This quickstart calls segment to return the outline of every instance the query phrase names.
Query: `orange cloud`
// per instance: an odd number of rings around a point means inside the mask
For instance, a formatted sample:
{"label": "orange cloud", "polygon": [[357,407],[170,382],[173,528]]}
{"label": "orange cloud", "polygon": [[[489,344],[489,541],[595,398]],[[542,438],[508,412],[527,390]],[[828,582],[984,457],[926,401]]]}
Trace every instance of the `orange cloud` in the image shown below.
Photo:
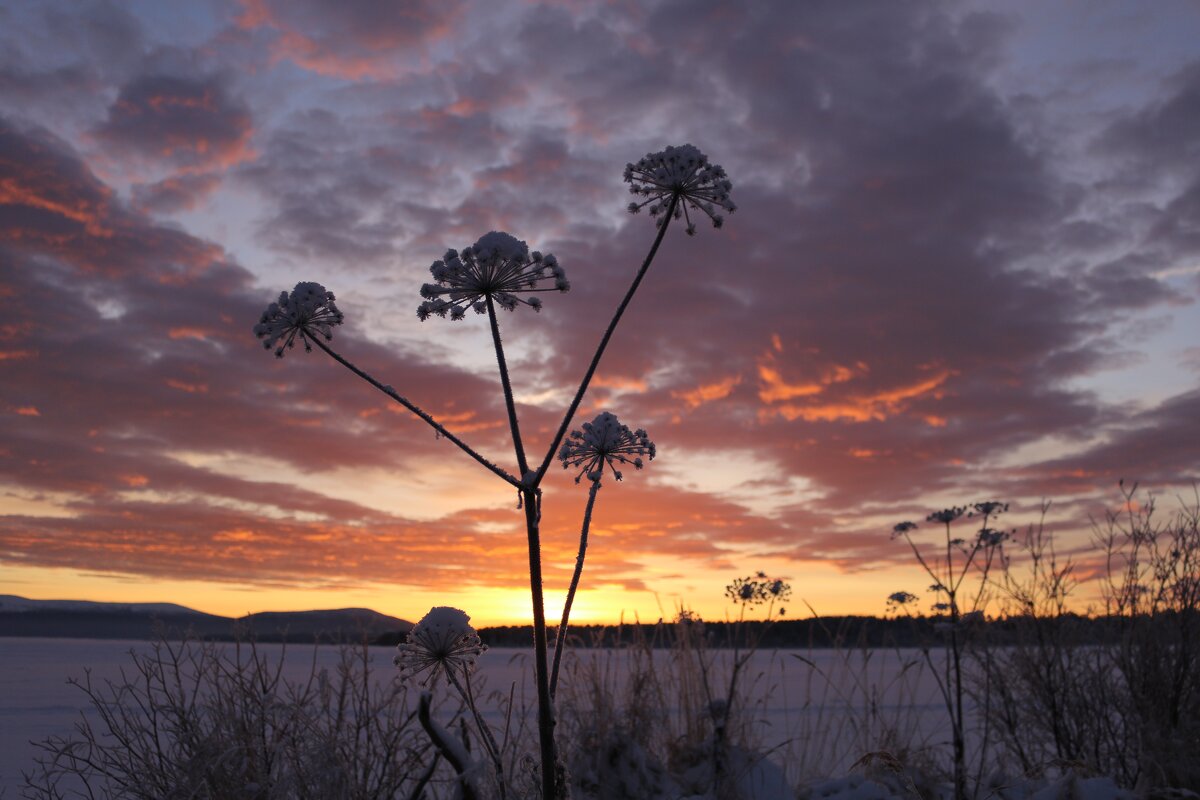
{"label": "orange cloud", "polygon": [[166,385],[172,388],[180,390],[189,393],[207,393],[209,388],[207,384],[199,383],[189,383],[175,379],[166,379]]}
{"label": "orange cloud", "polygon": [[648,389],[645,379],[616,375],[598,375],[592,380],[591,385],[595,387],[614,389],[620,391],[631,391],[642,393]]}
{"label": "orange cloud", "polygon": [[[792,382],[785,378],[775,363],[775,352],[767,351],[758,363],[758,375],[760,380],[759,397],[766,407],[759,411],[760,420],[779,415],[789,421],[800,419],[811,422],[844,420],[854,422],[881,421],[902,411],[910,400],[927,394],[938,400],[944,395],[943,385],[955,372],[932,364],[918,366],[922,370],[937,369],[933,374],[900,386],[867,393],[848,393],[836,399],[815,400],[836,386],[846,384],[864,376],[870,371],[867,363],[860,361],[851,366],[835,364],[825,369],[817,380]],[[929,426],[942,427],[947,423],[944,417],[927,415],[922,418]],[[805,403],[791,402],[802,398],[813,398],[813,402]]]}
{"label": "orange cloud", "polygon": [[[843,401],[805,406],[789,403],[761,410],[760,416],[767,417],[778,414],[790,422],[800,418],[806,421],[836,421],[843,420],[855,422],[881,421],[902,411],[906,401],[934,392],[954,373],[950,370],[944,370],[933,376],[907,385],[862,396],[850,396]],[[927,417],[926,421],[935,426],[937,417]]]}
{"label": "orange cloud", "polygon": [[684,401],[690,410],[712,401],[722,399],[729,396],[735,387],[741,383],[741,375],[734,375],[711,384],[704,384],[690,390],[672,392],[672,396]]}
{"label": "orange cloud", "polygon": [[169,338],[173,340],[184,339],[189,339],[206,340],[213,332],[202,328],[192,327],[176,327],[169,329],[168,334]]}
{"label": "orange cloud", "polygon": [[778,369],[773,365],[774,355],[768,352],[758,364],[758,373],[763,385],[759,392],[760,399],[765,403],[802,397],[814,396],[823,392],[831,385],[847,382],[869,371],[868,366],[863,362],[857,362],[853,368],[836,364],[826,369],[816,382],[791,383],[784,379]]}

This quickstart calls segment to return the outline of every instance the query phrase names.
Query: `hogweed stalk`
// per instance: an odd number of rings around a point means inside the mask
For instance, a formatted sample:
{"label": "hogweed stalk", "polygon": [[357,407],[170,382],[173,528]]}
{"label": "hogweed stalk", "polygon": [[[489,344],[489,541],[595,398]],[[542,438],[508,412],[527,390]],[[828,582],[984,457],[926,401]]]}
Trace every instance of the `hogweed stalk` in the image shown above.
{"label": "hogweed stalk", "polygon": [[[487,469],[519,490],[526,519],[533,624],[543,800],[566,796],[554,736],[555,725],[544,604],[540,545],[541,483],[561,444],[617,327],[654,260],[672,219],[684,219],[688,235],[696,234],[691,213],[706,215],[717,229],[724,223],[720,211],[733,212],[736,207],[729,198],[732,185],[724,171],[689,143],[650,154],[625,169],[624,179],[638,200],[627,206],[632,214],[646,207],[659,228],[648,252],[608,324],[542,461],[534,471],[528,463],[495,306],[511,311],[523,305],[540,311],[543,301],[527,293],[569,290],[570,284],[555,256],[529,250],[526,243],[507,233],[492,231],[461,251],[450,250],[429,268],[435,282],[423,284],[417,314],[422,321],[437,316],[462,321],[468,310],[487,315],[502,386],[519,478],[495,464],[437,422],[431,415],[329,347],[333,328],[345,320],[331,293],[317,283],[301,283],[270,305],[253,332],[280,357],[299,338],[308,352],[316,347],[413,413]],[[600,479],[589,477],[593,484],[581,537],[581,546],[556,647],[555,677],[571,602],[578,587],[591,513]],[[653,455],[653,444],[626,462],[625,453],[614,453],[614,459],[640,467],[640,455]]]}

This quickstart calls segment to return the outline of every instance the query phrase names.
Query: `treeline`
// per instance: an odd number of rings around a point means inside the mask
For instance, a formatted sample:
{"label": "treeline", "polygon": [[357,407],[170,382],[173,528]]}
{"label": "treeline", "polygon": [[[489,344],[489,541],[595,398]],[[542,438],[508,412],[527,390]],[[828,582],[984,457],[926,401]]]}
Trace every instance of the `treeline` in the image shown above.
{"label": "treeline", "polygon": [[[721,648],[756,645],[761,648],[917,647],[937,642],[948,632],[948,618],[923,616],[890,618],[863,616],[838,616],[790,620],[727,622],[668,622],[570,626],[567,643],[574,647],[622,647],[636,644],[665,648],[675,646],[681,635],[703,636],[705,646]],[[1049,636],[1068,634],[1074,643],[1109,644],[1119,641],[1122,630],[1132,621],[1126,617],[1090,617],[1069,613],[1051,618],[1016,617],[958,624],[963,639],[986,639],[989,645],[1003,646],[1027,641],[1031,627],[1040,628]],[[526,647],[532,639],[532,628],[528,626],[498,626],[480,630],[481,640],[490,647]],[[394,643],[402,638],[396,635],[378,643]]]}

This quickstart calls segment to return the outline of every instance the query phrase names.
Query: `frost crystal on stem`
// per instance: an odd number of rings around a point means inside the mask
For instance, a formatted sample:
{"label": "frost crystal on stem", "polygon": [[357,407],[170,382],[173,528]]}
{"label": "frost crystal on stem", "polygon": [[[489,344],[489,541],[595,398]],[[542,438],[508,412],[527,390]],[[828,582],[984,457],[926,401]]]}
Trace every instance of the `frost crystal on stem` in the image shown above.
{"label": "frost crystal on stem", "polygon": [[688,235],[695,235],[695,225],[690,217],[689,208],[706,214],[716,228],[722,227],[724,220],[717,208],[733,213],[737,208],[729,197],[732,186],[723,168],[709,162],[707,157],[691,144],[669,146],[663,151],[648,154],[636,163],[627,164],[624,174],[624,181],[630,184],[630,192],[642,199],[628,204],[629,213],[636,213],[649,204],[649,214],[656,219],[660,227],[666,223],[665,214],[673,197],[678,197],[674,212],[674,218],[685,217]]}
{"label": "frost crystal on stem", "polygon": [[275,355],[281,359],[285,349],[294,347],[295,338],[299,336],[307,352],[312,350],[310,339],[315,339],[317,335],[323,336],[327,341],[332,339],[332,327],[343,323],[344,315],[336,308],[334,294],[316,282],[299,282],[291,293],[281,292],[278,301],[269,305],[253,329],[256,336],[263,340],[264,349],[275,347]]}
{"label": "frost crystal on stem", "polygon": [[398,645],[394,663],[401,671],[401,678],[407,680],[429,669],[428,683],[435,682],[442,673],[466,675],[474,670],[478,658],[487,648],[469,622],[470,617],[463,611],[450,607],[434,607],[411,629],[405,642]]}
{"label": "frost crystal on stem", "polygon": [[655,444],[649,440],[645,430],[632,431],[609,412],[601,412],[591,423],[584,423],[581,430],[572,431],[562,445],[559,456],[564,468],[581,467],[576,483],[585,475],[592,481],[600,481],[606,462],[618,481],[622,480],[622,473],[616,469],[615,462],[632,465],[639,470],[644,466],[642,455],[652,461],[656,454]]}
{"label": "frost crystal on stem", "polygon": [[458,320],[464,317],[468,308],[480,314],[486,313],[486,302],[489,297],[502,307],[511,311],[521,303],[539,311],[543,302],[537,297],[517,297],[518,292],[568,291],[571,285],[554,255],[528,251],[526,243],[506,233],[493,231],[483,236],[472,246],[463,249],[461,253],[450,248],[441,260],[435,261],[429,269],[436,282],[422,285],[421,294],[426,300],[416,310],[421,321],[432,315]]}

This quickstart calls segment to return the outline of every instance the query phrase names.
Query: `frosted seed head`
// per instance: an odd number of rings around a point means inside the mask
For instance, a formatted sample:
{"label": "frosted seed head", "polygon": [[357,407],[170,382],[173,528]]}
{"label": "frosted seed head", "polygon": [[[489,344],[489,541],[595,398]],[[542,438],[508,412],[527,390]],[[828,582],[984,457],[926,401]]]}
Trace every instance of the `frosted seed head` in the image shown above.
{"label": "frosted seed head", "polygon": [[410,631],[405,641],[398,646],[393,662],[401,671],[401,678],[407,680],[428,671],[423,683],[427,685],[434,683],[446,672],[453,677],[464,677],[476,668],[478,657],[488,649],[481,642],[477,632],[470,624],[470,617],[463,611],[450,607],[434,607]]}
{"label": "frosted seed head", "polygon": [[660,227],[666,220],[658,217],[674,199],[676,204],[673,217],[687,219],[687,233],[694,235],[695,227],[690,217],[691,211],[697,211],[709,217],[715,227],[721,227],[724,219],[714,210],[718,207],[732,213],[736,207],[729,197],[732,185],[721,166],[710,163],[707,157],[691,144],[667,147],[664,151],[648,154],[636,163],[626,165],[623,177],[625,182],[630,184],[630,192],[641,199],[630,203],[626,208],[631,214],[648,205],[651,217],[657,219]]}
{"label": "frosted seed head", "polygon": [[334,294],[317,282],[299,282],[291,293],[281,292],[277,301],[269,304],[252,330],[263,342],[265,349],[275,348],[276,357],[282,357],[286,349],[293,348],[298,337],[308,352],[312,350],[311,342],[318,336],[332,341],[332,328],[343,323],[345,317],[336,306]]}
{"label": "frosted seed head", "polygon": [[[481,314],[486,312],[489,297],[502,308],[512,311],[521,303],[540,310],[541,302],[534,303],[532,298],[518,297],[517,292],[568,291],[569,285],[554,256],[536,251],[530,252],[526,243],[505,232],[492,231],[479,238],[477,242],[459,252],[448,250],[443,260],[434,262],[430,269],[436,283],[423,286],[420,294],[428,301],[418,306],[418,317],[423,320],[434,314],[454,320],[464,319],[467,307]],[[550,287],[546,269],[553,270],[554,284]]]}
{"label": "frosted seed head", "polygon": [[595,482],[601,480],[606,464],[618,482],[623,479],[623,473],[617,469],[617,464],[631,464],[638,470],[644,466],[643,456],[652,461],[656,454],[655,446],[642,429],[632,431],[609,412],[601,412],[593,421],[583,423],[581,429],[572,431],[560,447],[559,458],[565,468],[577,466],[580,470],[576,477],[576,482],[586,475],[589,481]]}

